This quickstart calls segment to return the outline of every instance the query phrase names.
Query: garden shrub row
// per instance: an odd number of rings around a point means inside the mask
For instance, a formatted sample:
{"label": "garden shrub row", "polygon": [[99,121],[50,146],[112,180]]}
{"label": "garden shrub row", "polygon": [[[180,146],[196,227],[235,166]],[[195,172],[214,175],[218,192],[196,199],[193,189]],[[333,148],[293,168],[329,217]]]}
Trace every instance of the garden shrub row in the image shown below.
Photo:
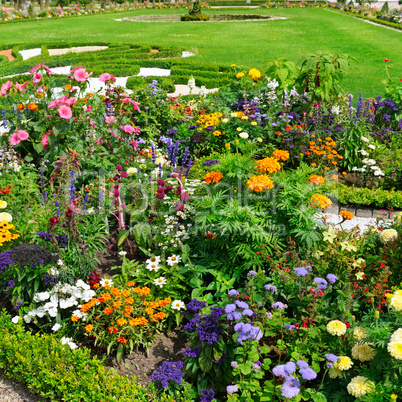
{"label": "garden shrub row", "polygon": [[90,356],[90,350],[85,348],[71,350],[68,345],[64,345],[53,335],[34,335],[24,330],[22,326],[11,322],[11,317],[3,311],[0,317],[0,367],[7,376],[27,385],[32,391],[52,401],[146,401],[155,400],[153,395],[149,395],[146,390],[133,379],[119,376],[115,371],[107,371],[104,367],[101,360]]}
{"label": "garden shrub row", "polygon": [[129,77],[126,84],[126,88],[131,89],[135,89],[142,85],[147,85],[153,81],[154,80],[158,81],[158,83],[162,88],[168,92],[174,92],[175,88],[174,83],[170,77],[148,76],[147,77],[143,79],[142,77]]}
{"label": "garden shrub row", "polygon": [[362,205],[366,206],[390,209],[397,208],[402,208],[402,191],[375,189],[364,188],[352,186],[350,187],[340,183],[338,183],[334,189],[329,192],[331,196],[338,199],[339,202],[343,204]]}

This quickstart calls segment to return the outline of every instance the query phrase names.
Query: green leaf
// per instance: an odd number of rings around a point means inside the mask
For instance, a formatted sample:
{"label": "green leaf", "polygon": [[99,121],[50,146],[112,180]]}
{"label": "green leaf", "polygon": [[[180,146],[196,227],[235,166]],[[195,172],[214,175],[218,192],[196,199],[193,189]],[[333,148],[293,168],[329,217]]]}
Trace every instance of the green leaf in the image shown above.
{"label": "green leaf", "polygon": [[199,359],[199,365],[201,369],[204,373],[208,373],[212,368],[212,347],[211,345],[207,345],[202,351],[200,354]]}
{"label": "green leaf", "polygon": [[117,351],[117,355],[116,358],[118,363],[120,364],[123,352],[123,346],[121,343],[118,347]]}
{"label": "green leaf", "polygon": [[144,222],[140,222],[135,225],[132,230],[133,230],[133,235],[136,242],[140,247],[147,247],[149,244],[152,237],[151,227],[148,223]]}
{"label": "green leaf", "polygon": [[129,230],[119,230],[118,240],[117,247],[120,247],[128,237],[129,235]]}

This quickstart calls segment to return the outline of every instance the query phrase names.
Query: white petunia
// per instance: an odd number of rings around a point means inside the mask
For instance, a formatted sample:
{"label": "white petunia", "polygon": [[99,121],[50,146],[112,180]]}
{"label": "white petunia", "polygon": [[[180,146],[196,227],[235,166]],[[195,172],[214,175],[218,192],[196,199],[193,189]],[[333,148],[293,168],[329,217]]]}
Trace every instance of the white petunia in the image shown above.
{"label": "white petunia", "polygon": [[17,324],[19,322],[20,318],[20,316],[17,316],[13,317],[11,321],[15,324]]}
{"label": "white petunia", "polygon": [[242,139],[246,139],[249,138],[249,134],[245,132],[241,132],[239,135]]}
{"label": "white petunia", "polygon": [[372,144],[369,144],[368,147],[374,150],[377,148]]}
{"label": "white petunia", "polygon": [[30,323],[32,319],[30,315],[25,315],[23,318],[25,323]]}
{"label": "white petunia", "polygon": [[171,305],[171,308],[175,310],[179,310],[180,312],[180,310],[185,308],[185,305],[183,301],[179,300],[174,300]]}
{"label": "white petunia", "polygon": [[57,331],[61,328],[61,325],[57,323],[53,325],[52,330],[52,331],[56,332]]}
{"label": "white petunia", "polygon": [[364,142],[369,142],[370,141],[367,137],[363,136],[362,135],[361,140]]}
{"label": "white petunia", "polygon": [[166,283],[166,279],[163,277],[159,277],[154,280],[154,284],[161,287],[162,289],[163,287]]}

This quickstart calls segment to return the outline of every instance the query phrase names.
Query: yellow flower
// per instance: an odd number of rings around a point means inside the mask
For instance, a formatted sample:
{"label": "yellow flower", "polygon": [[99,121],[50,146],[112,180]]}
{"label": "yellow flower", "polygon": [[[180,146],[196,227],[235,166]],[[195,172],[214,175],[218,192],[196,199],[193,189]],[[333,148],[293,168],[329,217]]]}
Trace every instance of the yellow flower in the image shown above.
{"label": "yellow flower", "polygon": [[273,188],[273,182],[268,175],[260,175],[258,176],[254,176],[249,179],[246,184],[249,189],[256,192],[261,192],[265,189],[269,190]]}
{"label": "yellow flower", "polygon": [[324,232],[323,233],[323,240],[328,242],[332,244],[334,239],[337,237],[336,234],[336,230],[332,225],[328,226],[328,230]]}
{"label": "yellow flower", "polygon": [[250,123],[252,124],[250,125],[256,126],[257,124],[258,123],[254,121]]}
{"label": "yellow flower", "polygon": [[226,149],[230,149],[231,144],[229,143],[225,143],[225,147]]}
{"label": "yellow flower", "polygon": [[217,130],[216,129],[213,133],[214,136],[219,136],[223,134],[219,131]]}
{"label": "yellow flower", "polygon": [[259,80],[257,79],[261,78],[261,72],[258,70],[254,68],[250,70],[248,74],[254,81]]}
{"label": "yellow flower", "polygon": [[333,320],[328,323],[326,327],[327,331],[332,335],[340,336],[345,334],[347,329],[346,325],[342,322],[338,320]]}
{"label": "yellow flower", "polygon": [[338,378],[338,377],[341,378],[342,376],[342,372],[341,370],[336,368],[333,368],[329,370],[329,377],[333,379]]}
{"label": "yellow flower", "polygon": [[369,361],[373,360],[377,352],[366,343],[362,344],[356,344],[351,350],[353,358],[361,361],[362,362]]}
{"label": "yellow flower", "polygon": [[336,368],[342,370],[342,371],[347,370],[351,368],[353,364],[352,360],[347,356],[338,356],[338,361],[333,364],[334,368]]}
{"label": "yellow flower", "polygon": [[365,265],[365,260],[361,258],[358,258],[352,265],[352,267],[356,268],[361,267]]}
{"label": "yellow flower", "polygon": [[0,209],[5,209],[7,206],[7,202],[2,200],[0,200]]}
{"label": "yellow flower", "polygon": [[241,126],[240,128],[239,126],[236,130],[239,132],[243,131],[242,130]]}
{"label": "yellow flower", "polygon": [[263,142],[262,138],[260,137],[259,137],[257,138],[257,142],[261,142],[259,143]]}
{"label": "yellow flower", "polygon": [[355,327],[353,330],[353,335],[355,339],[359,341],[363,339],[368,337],[368,333],[367,332],[364,328],[360,327]]}
{"label": "yellow flower", "polygon": [[351,220],[353,217],[354,216],[353,213],[346,210],[344,210],[340,212],[339,215],[346,220]]}
{"label": "yellow flower", "polygon": [[235,68],[236,66],[236,64],[231,64],[231,68]]}
{"label": "yellow flower", "polygon": [[355,376],[350,382],[347,386],[348,393],[356,398],[358,398],[369,393],[373,390],[375,386],[373,382],[367,378],[363,376]]}
{"label": "yellow flower", "polygon": [[385,244],[386,243],[395,241],[398,237],[398,232],[394,229],[386,229],[380,233],[380,238],[381,242]]}
{"label": "yellow flower", "polygon": [[236,74],[236,78],[240,79],[240,78],[244,77],[245,74],[242,72],[240,72]]}
{"label": "yellow flower", "polygon": [[402,311],[402,291],[396,291],[393,296],[390,302],[390,306],[394,308],[396,312],[397,311]]}

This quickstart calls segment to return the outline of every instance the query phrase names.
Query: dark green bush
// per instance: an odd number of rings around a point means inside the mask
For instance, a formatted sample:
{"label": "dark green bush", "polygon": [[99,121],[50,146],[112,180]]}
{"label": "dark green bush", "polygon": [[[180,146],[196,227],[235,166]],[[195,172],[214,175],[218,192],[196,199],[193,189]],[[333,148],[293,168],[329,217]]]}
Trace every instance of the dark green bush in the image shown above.
{"label": "dark green bush", "polygon": [[188,22],[195,21],[209,21],[210,17],[209,15],[199,14],[201,15],[182,15],[181,17],[181,21],[190,21]]}

